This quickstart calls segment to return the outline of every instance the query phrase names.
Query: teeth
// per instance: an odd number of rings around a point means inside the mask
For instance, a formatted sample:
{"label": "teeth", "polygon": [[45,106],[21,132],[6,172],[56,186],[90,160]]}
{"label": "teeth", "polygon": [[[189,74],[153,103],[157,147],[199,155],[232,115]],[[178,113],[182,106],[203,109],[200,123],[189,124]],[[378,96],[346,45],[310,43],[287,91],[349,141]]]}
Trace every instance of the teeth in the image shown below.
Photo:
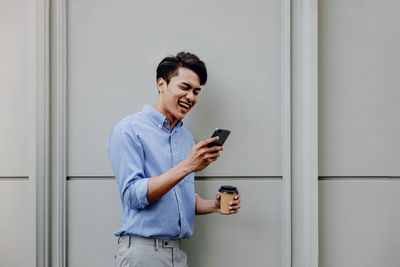
{"label": "teeth", "polygon": [[191,107],[187,104],[183,102],[179,102],[180,105],[186,108],[187,108]]}

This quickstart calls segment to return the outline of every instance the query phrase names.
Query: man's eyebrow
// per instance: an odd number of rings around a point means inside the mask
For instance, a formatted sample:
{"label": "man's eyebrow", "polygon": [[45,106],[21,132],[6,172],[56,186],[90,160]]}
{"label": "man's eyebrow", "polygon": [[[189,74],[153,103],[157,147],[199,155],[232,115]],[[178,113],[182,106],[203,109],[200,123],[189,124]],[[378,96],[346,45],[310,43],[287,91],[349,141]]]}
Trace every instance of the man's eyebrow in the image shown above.
{"label": "man's eyebrow", "polygon": [[[192,87],[189,83],[183,82],[180,83],[183,84],[189,88],[193,88]],[[199,88],[195,88],[195,90],[201,90],[201,88],[197,87]]]}

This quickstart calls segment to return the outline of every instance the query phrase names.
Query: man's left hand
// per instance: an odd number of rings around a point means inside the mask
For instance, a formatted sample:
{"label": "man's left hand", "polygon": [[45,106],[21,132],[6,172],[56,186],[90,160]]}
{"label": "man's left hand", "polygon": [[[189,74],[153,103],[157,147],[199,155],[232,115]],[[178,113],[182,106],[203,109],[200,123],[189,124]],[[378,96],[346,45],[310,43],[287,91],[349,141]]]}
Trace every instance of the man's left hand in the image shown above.
{"label": "man's left hand", "polygon": [[[229,207],[231,214],[236,214],[240,208],[240,198],[241,194],[239,192],[234,198],[234,200],[229,203]],[[223,214],[220,211],[220,202],[221,196],[219,193],[217,196],[216,194],[217,207],[217,211],[218,213]]]}

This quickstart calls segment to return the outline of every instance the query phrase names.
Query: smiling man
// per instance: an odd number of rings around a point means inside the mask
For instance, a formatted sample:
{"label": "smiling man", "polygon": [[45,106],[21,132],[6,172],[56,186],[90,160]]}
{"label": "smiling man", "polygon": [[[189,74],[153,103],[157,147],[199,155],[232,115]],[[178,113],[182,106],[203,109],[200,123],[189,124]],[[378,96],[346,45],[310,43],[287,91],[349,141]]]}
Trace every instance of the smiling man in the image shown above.
{"label": "smiling man", "polygon": [[[218,136],[195,144],[192,135],[183,126],[182,120],[197,103],[202,85],[206,84],[207,76],[206,66],[195,54],[181,52],[176,55],[164,58],[157,67],[158,102],[154,107],[146,105],[141,112],[126,117],[115,126],[107,142],[107,149],[117,181],[122,204],[122,228],[115,233],[118,238],[116,266],[154,267],[163,266],[187,266],[187,258],[181,247],[181,239],[190,237],[193,233],[195,215],[220,212],[220,196],[210,200],[203,199],[195,193],[194,182],[194,173],[203,169],[218,159],[223,148],[219,146],[209,147],[207,145],[217,140]],[[231,214],[237,213],[240,206],[240,193],[230,205]]]}

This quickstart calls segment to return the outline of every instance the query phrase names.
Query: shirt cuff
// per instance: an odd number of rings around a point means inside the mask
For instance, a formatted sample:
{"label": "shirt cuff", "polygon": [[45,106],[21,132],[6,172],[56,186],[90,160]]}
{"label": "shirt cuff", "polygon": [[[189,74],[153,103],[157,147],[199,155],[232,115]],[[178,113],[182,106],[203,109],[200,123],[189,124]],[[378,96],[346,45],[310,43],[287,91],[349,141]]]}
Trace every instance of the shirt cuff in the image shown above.
{"label": "shirt cuff", "polygon": [[136,193],[136,197],[138,201],[139,205],[139,207],[143,209],[144,208],[148,206],[149,204],[147,197],[148,189],[148,184],[149,178],[142,178],[144,179],[139,179],[135,181]]}

